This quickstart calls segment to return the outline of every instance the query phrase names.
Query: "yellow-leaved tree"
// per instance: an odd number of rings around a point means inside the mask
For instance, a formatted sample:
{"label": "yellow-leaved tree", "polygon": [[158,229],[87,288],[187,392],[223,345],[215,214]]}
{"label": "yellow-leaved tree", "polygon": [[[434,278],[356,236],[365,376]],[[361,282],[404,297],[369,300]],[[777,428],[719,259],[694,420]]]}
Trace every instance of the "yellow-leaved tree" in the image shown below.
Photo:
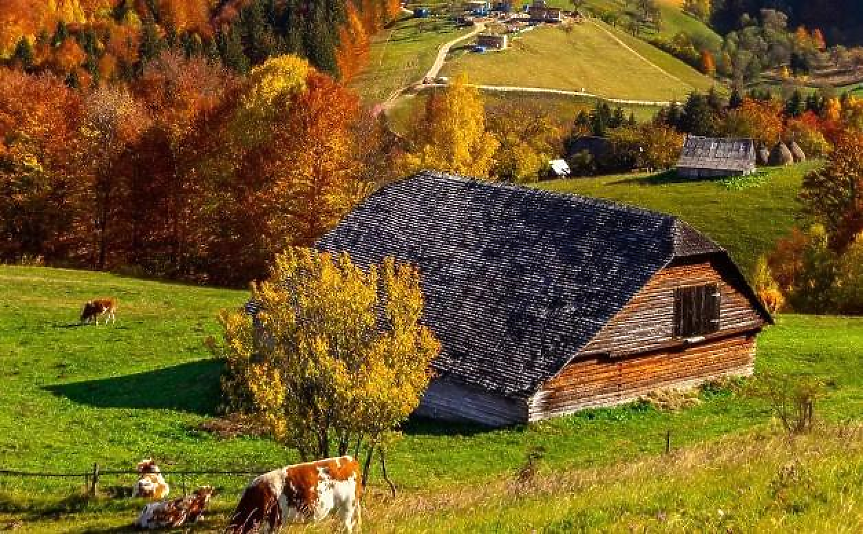
{"label": "yellow-leaved tree", "polygon": [[418,115],[409,135],[413,147],[403,158],[403,167],[409,172],[426,169],[480,177],[488,176],[494,163],[494,156],[499,144],[496,138],[485,129],[485,108],[477,88],[469,85],[465,75],[459,75],[444,91],[433,93],[426,104],[424,112]]}
{"label": "yellow-leaved tree", "polygon": [[222,385],[229,404],[262,417],[276,439],[297,450],[303,460],[328,457],[334,451],[340,454],[366,452],[364,481],[373,453],[416,407],[431,378],[430,364],[441,348],[433,333],[421,323],[424,304],[417,270],[408,264],[398,264],[391,258],[365,269],[353,263],[347,253],[335,256],[296,246],[276,256],[269,280],[253,284],[251,298],[259,307],[254,324],[243,312],[222,312],[220,319],[225,331],[222,349],[229,368]]}

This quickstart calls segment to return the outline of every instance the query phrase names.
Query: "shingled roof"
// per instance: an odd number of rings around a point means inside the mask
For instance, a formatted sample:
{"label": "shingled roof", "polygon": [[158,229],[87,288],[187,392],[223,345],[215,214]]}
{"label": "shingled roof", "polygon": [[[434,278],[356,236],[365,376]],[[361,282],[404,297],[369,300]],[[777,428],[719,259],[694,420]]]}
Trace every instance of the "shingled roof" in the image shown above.
{"label": "shingled roof", "polygon": [[384,187],[369,197],[317,243],[319,249],[332,252],[348,251],[355,262],[365,266],[390,256],[419,266],[426,303],[425,320],[442,342],[442,352],[433,365],[438,374],[503,395],[527,396],[555,373],[604,326],[658,270],[677,257],[726,252],[709,239],[672,216],[596,199],[484,182],[431,172],[424,172]]}
{"label": "shingled roof", "polygon": [[677,164],[677,168],[685,168],[706,169],[728,171],[745,171],[754,169],[756,159],[756,152],[754,143],[752,139],[713,138],[689,135],[686,139]]}

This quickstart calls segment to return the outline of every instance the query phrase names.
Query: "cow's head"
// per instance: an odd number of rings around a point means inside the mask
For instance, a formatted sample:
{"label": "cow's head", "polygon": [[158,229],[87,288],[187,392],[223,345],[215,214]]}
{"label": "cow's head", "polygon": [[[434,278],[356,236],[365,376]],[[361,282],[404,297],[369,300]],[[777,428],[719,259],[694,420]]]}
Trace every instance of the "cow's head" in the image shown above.
{"label": "cow's head", "polygon": [[79,321],[82,323],[87,319],[93,315],[94,311],[94,305],[92,301],[85,302]]}
{"label": "cow's head", "polygon": [[155,474],[159,474],[160,470],[159,468],[152,459],[145,459],[137,464],[137,469],[140,474],[148,474],[152,473]]}

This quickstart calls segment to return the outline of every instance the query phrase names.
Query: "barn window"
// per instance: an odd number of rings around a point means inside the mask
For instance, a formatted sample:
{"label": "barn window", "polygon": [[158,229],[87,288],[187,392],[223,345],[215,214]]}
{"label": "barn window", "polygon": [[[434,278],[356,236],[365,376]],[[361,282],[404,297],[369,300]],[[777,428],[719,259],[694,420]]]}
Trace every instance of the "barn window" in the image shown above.
{"label": "barn window", "polygon": [[704,335],[718,331],[720,324],[720,307],[721,297],[717,284],[707,284],[703,285],[682,287],[674,289],[674,336],[684,338]]}

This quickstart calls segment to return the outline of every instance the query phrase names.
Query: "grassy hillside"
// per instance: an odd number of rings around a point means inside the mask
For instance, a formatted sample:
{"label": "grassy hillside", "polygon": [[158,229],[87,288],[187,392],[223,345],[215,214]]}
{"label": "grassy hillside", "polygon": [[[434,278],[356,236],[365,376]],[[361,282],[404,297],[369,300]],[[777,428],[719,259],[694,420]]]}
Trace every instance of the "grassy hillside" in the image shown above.
{"label": "grassy hillside", "polygon": [[357,91],[364,103],[372,104],[384,101],[395,91],[419,80],[433,63],[440,45],[468,32],[470,29],[458,28],[450,22],[443,19],[421,19],[407,18],[396,22],[389,28],[385,29],[374,36],[369,57],[369,62],[363,71],[350,82],[349,86]]}
{"label": "grassy hillside", "polygon": [[[244,292],[178,285],[70,270],[0,266],[0,367],[4,376],[0,396],[0,468],[84,473],[96,461],[105,469],[129,469],[144,456],[153,456],[167,469],[263,470],[296,460],[295,455],[265,438],[245,437],[221,439],[197,428],[214,414],[218,399],[219,361],[213,361],[202,345],[205,337],[218,334],[217,311],[243,302]],[[621,462],[648,460],[663,450],[666,431],[671,430],[675,449],[766,426],[771,418],[765,404],[722,388],[702,396],[702,405],[679,413],[660,412],[642,404],[589,412],[526,427],[496,430],[413,421],[404,428],[404,436],[390,453],[390,470],[406,502],[420,502],[427,498],[451,503],[467,531],[478,525],[457,503],[460,492],[477,493],[504,484],[524,461],[527,450],[538,445],[546,450],[543,466],[550,472],[589,469],[628,470]],[[757,367],[820,376],[831,385],[818,407],[818,416],[834,422],[863,414],[863,377],[859,372],[859,347],[863,345],[863,319],[784,316],[760,337]],[[23,520],[25,532],[103,531],[109,528],[124,530],[142,504],[130,498],[85,500],[77,497],[84,480],[0,477],[0,522]],[[204,527],[218,529],[249,476],[197,476],[183,480],[167,475],[176,493],[181,487],[207,483],[221,487],[222,494],[214,501],[215,516]],[[97,295],[116,295],[120,302],[117,326],[76,326],[80,303]],[[388,529],[413,531],[413,518],[393,518],[376,479],[365,522],[375,532]],[[102,485],[107,494],[132,485],[133,476],[103,476]],[[613,525],[626,519],[625,508],[606,508],[597,525]],[[444,528],[436,518],[429,529]],[[433,516],[445,513],[436,505]]]}
{"label": "grassy hillside", "polygon": [[[584,90],[602,97],[658,101],[682,98],[694,89],[706,89],[712,85],[712,81],[678,60],[642,41],[631,37],[600,22],[592,23],[575,24],[571,31],[549,26],[539,28],[513,40],[511,48],[501,52],[481,54],[468,53],[449,61],[444,68],[444,73],[450,75],[465,71],[473,83],[493,85],[537,87],[566,90]],[[643,58],[616,41],[614,35]],[[650,63],[660,66],[663,72]]]}
{"label": "grassy hillside", "polygon": [[784,168],[767,168],[765,182],[752,187],[738,188],[728,187],[719,181],[690,181],[663,174],[631,174],[541,182],[538,186],[550,190],[574,193],[615,200],[676,215],[711,237],[728,249],[746,274],[751,272],[759,256],[771,250],[778,239],[790,232],[799,211],[797,196],[803,175],[817,166],[819,162],[807,162]]}

